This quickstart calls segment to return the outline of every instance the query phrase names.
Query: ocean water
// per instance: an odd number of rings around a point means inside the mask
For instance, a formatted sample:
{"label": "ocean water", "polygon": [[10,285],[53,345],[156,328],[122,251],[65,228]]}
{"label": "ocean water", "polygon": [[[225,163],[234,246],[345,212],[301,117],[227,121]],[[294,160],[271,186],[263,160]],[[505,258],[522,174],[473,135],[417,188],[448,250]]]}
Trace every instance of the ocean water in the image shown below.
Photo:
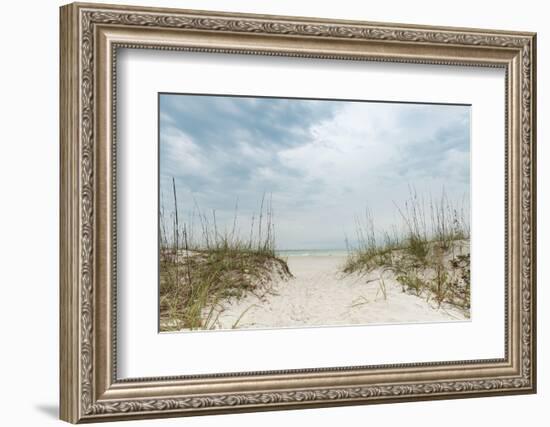
{"label": "ocean water", "polygon": [[312,257],[317,256],[332,256],[345,257],[349,252],[345,249],[301,249],[297,250],[277,250],[276,254],[282,257],[299,257],[308,256]]}

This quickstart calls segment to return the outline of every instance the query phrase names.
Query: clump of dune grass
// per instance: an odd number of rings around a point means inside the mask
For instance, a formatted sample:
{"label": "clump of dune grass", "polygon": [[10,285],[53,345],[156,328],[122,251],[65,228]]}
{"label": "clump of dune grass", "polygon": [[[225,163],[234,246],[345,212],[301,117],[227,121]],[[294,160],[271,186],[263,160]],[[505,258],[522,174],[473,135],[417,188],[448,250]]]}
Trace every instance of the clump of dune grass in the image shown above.
{"label": "clump of dune grass", "polygon": [[[248,293],[264,292],[269,291],[269,285],[274,278],[288,279],[292,276],[285,261],[276,256],[272,202],[263,196],[258,217],[252,217],[250,231],[245,239],[237,229],[238,207],[236,203],[232,230],[221,230],[218,226],[215,210],[208,214],[196,205],[191,221],[180,224],[178,213],[177,193],[175,183],[173,179],[174,212],[168,222],[163,206],[160,213],[160,331],[188,329],[211,329],[215,327],[217,318],[221,312],[219,305],[222,300],[230,297],[241,298]],[[195,228],[194,220],[199,223]]]}
{"label": "clump of dune grass", "polygon": [[363,220],[356,219],[356,244],[353,246],[348,243],[348,256],[342,269],[345,274],[358,273],[367,274],[379,268],[392,273],[404,291],[433,300],[439,305],[446,303],[463,309],[468,316],[470,305],[470,270],[469,227],[464,208],[460,208],[451,202],[443,191],[438,199],[419,197],[415,190],[411,188],[409,198],[402,204],[394,203],[401,223],[388,230],[380,230],[376,228],[371,211],[367,209]]}

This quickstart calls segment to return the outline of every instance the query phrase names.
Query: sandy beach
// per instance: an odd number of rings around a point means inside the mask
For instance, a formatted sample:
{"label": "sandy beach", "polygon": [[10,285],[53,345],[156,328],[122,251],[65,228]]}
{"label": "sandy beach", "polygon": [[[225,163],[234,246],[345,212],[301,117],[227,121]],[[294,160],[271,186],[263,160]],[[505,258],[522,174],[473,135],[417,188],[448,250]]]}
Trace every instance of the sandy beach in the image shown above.
{"label": "sandy beach", "polygon": [[[393,278],[391,273],[375,270],[365,277],[355,274],[344,276],[339,272],[339,268],[345,260],[344,256],[326,256],[288,256],[287,261],[294,278],[287,280],[275,280],[270,287],[256,294],[250,294],[239,300],[233,299],[221,301],[214,313],[214,329],[303,327],[308,326],[373,324],[382,323],[438,322],[467,320],[463,312],[449,305],[438,307],[435,302],[402,291],[401,285]],[[385,285],[385,296],[381,289],[380,274]],[[204,316],[211,310],[204,310]]]}

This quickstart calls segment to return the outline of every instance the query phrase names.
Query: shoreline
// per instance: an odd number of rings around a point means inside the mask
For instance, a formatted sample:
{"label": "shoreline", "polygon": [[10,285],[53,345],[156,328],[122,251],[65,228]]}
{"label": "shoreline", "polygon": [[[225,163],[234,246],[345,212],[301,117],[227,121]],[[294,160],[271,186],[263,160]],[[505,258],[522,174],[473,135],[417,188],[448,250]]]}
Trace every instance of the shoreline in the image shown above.
{"label": "shoreline", "polygon": [[345,249],[294,249],[292,250],[276,250],[275,252],[276,256],[287,258],[300,257],[308,256],[313,258],[327,256],[344,257],[348,255],[349,251]]}

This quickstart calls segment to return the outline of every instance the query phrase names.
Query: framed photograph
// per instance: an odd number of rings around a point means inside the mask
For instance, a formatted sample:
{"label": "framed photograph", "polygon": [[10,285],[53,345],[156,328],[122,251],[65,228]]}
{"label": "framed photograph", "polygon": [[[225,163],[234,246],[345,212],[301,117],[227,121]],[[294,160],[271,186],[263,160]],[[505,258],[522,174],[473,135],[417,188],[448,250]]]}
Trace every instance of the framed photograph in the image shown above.
{"label": "framed photograph", "polygon": [[61,58],[60,109],[61,161],[60,418],[71,423],[252,411],[530,393],[536,392],[536,213],[535,132],[536,36],[532,33],[88,4],[70,4],[61,8]]}

